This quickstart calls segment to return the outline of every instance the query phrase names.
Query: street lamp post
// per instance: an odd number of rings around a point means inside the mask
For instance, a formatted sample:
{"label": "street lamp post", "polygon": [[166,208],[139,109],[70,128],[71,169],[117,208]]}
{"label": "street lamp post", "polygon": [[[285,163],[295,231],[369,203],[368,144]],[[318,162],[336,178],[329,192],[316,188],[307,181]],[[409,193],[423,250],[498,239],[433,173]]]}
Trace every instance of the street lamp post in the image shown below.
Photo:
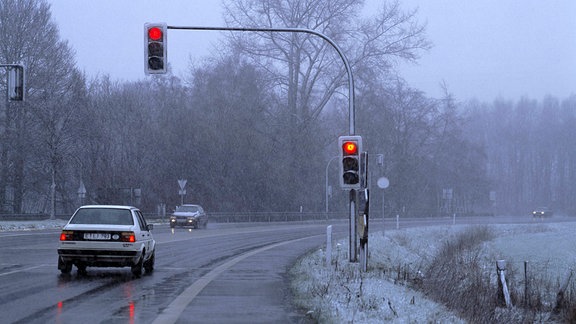
{"label": "street lamp post", "polygon": [[[216,27],[194,26],[167,26],[167,29],[186,30],[222,31],[255,32],[277,32],[304,33],[311,34],[321,38],[332,46],[340,57],[345,67],[348,77],[349,93],[348,97],[349,101],[349,135],[355,135],[355,110],[354,81],[351,66],[343,52],[335,42],[327,36],[319,32],[313,30],[302,28],[260,28],[238,27]],[[350,242],[354,236],[354,242],[355,240],[355,232],[353,232],[353,224],[355,224],[357,209],[355,205],[356,203],[356,190],[350,189],[349,191],[350,195],[349,205],[350,209],[349,220],[350,225],[349,228]],[[352,256],[356,254],[355,253],[350,245],[349,249],[350,261],[355,262],[356,258]]]}

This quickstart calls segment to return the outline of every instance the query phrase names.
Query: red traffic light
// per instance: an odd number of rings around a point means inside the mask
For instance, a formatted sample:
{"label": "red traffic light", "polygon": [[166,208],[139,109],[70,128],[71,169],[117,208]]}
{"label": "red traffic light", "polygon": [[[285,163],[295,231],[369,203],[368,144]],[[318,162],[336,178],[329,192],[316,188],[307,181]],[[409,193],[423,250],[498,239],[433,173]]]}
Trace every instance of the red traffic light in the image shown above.
{"label": "red traffic light", "polygon": [[144,66],[146,74],[163,74],[167,72],[167,29],[168,27],[166,23],[146,23],[144,26]]}
{"label": "red traffic light", "polygon": [[149,39],[156,41],[161,40],[163,36],[163,32],[161,28],[157,27],[152,27],[148,29],[148,35]]}
{"label": "red traffic light", "polygon": [[340,156],[341,160],[340,167],[340,185],[342,189],[360,189],[362,185],[361,180],[362,173],[361,166],[361,154],[363,145],[361,136],[353,135],[349,135],[347,136],[340,136],[338,139],[338,144],[340,147]]}
{"label": "red traffic light", "polygon": [[342,148],[345,155],[353,155],[358,154],[358,147],[356,142],[348,141],[343,143]]}

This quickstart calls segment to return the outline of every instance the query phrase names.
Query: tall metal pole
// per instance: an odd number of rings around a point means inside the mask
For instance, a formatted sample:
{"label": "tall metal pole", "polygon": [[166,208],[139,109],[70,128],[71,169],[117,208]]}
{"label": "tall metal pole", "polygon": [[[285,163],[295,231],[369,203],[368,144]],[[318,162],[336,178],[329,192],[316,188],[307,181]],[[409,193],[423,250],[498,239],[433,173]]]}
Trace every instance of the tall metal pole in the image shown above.
{"label": "tall metal pole", "polygon": [[352,189],[350,190],[349,215],[349,262],[357,262],[357,224],[355,215],[357,210],[356,203],[356,190]]}
{"label": "tall metal pole", "polygon": [[[351,67],[348,60],[338,45],[331,39],[327,36],[319,32],[313,30],[302,28],[268,28],[264,27],[260,28],[238,27],[216,27],[194,26],[167,26],[167,29],[184,30],[224,31],[255,32],[278,32],[305,33],[315,35],[323,39],[333,47],[341,58],[346,70],[348,76],[349,92],[349,135],[355,135],[355,105],[354,82]],[[349,230],[350,238],[349,252],[350,256],[350,262],[356,262],[356,240],[357,242],[355,223],[356,225],[356,190],[350,189],[350,198],[349,209],[350,213],[349,218],[350,226]]]}

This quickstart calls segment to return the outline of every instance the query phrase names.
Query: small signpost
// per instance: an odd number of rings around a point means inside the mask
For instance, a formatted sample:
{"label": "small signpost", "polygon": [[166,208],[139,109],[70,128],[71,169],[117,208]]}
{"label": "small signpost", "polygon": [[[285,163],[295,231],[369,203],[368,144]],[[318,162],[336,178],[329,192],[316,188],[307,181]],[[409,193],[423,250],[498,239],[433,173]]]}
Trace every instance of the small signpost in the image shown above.
{"label": "small signpost", "polygon": [[80,180],[80,184],[77,192],[80,203],[80,205],[82,205],[84,204],[84,200],[86,197],[87,190],[86,189],[84,184],[82,180]]}
{"label": "small signpost", "polygon": [[186,195],[186,191],[185,187],[187,183],[187,180],[183,179],[179,179],[178,181],[179,189],[180,187],[179,194],[181,197],[181,205],[185,204],[184,203],[184,196]]}

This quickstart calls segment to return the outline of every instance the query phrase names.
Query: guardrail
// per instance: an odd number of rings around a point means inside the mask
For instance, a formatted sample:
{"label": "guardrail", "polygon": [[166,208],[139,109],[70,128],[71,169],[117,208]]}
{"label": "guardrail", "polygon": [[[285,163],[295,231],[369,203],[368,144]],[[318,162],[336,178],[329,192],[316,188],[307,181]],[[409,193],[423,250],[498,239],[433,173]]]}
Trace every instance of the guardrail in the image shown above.
{"label": "guardrail", "polygon": [[[331,213],[319,212],[208,212],[208,218],[210,223],[256,223],[289,222],[321,221],[332,220],[347,220],[349,216],[346,212]],[[462,216],[456,217],[394,217],[385,219],[386,222],[396,222],[396,227],[398,227],[400,222],[408,224],[412,222],[427,223],[431,225],[445,223],[466,223],[470,224],[481,223],[486,223],[486,220],[499,223],[516,222],[520,220],[529,221],[534,219],[525,217],[485,216]],[[50,219],[50,216],[46,214],[0,214],[0,221],[23,221],[46,220]],[[170,215],[169,212],[164,216],[153,213],[145,213],[144,215],[147,220],[152,222],[167,223]],[[55,216],[56,219],[67,220],[70,218],[71,214],[60,214]],[[382,216],[372,216],[370,221],[382,221]]]}
{"label": "guardrail", "polygon": [[[347,219],[348,215],[344,213],[307,212],[219,212],[214,213],[208,213],[209,222],[218,223],[234,223],[257,222],[283,222],[306,221],[321,221],[331,219]],[[47,220],[51,217],[46,214],[0,214],[0,221],[22,221]],[[149,213],[144,215],[147,220],[161,222],[168,222],[169,214],[163,216],[156,214]],[[56,219],[68,220],[71,215],[67,214],[54,215]]]}
{"label": "guardrail", "polygon": [[[240,223],[263,222],[281,222],[322,221],[330,219],[346,219],[348,218],[347,214],[343,213],[306,212],[223,212],[215,212],[213,213],[208,213],[209,222],[214,223]],[[163,222],[167,222],[170,215],[168,214],[164,217],[156,215],[150,215],[148,214],[144,216],[148,219]]]}

